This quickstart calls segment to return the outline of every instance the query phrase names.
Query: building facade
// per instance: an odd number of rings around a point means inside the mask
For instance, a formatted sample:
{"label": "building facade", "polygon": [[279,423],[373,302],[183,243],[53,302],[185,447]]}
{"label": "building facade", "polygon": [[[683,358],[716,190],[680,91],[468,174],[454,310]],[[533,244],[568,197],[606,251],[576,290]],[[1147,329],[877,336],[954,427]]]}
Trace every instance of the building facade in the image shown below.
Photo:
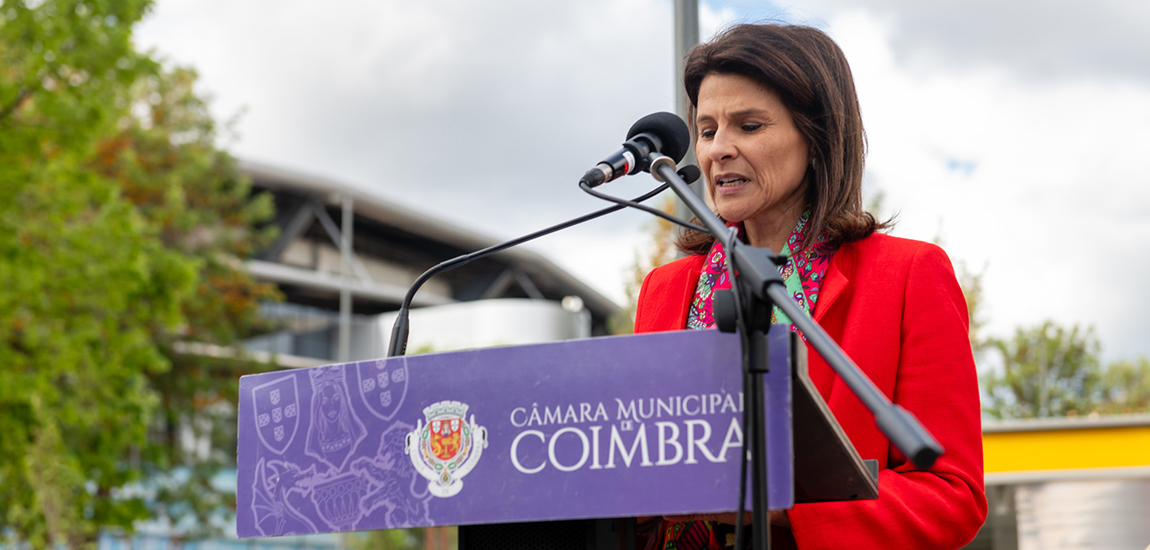
{"label": "building facade", "polygon": [[[276,354],[282,364],[298,366],[385,356],[391,322],[409,288],[424,271],[450,259],[494,245],[499,242],[336,182],[252,163],[241,163],[242,170],[251,178],[254,192],[271,192],[276,206],[277,240],[248,262],[248,270],[260,280],[276,284],[284,295],[284,302],[265,305],[264,316],[278,322],[280,330],[244,343],[248,351]],[[619,306],[540,255],[518,246],[463,265],[427,280],[412,298],[411,350],[441,351],[486,345],[524,344],[606,334],[608,319],[620,311]]]}

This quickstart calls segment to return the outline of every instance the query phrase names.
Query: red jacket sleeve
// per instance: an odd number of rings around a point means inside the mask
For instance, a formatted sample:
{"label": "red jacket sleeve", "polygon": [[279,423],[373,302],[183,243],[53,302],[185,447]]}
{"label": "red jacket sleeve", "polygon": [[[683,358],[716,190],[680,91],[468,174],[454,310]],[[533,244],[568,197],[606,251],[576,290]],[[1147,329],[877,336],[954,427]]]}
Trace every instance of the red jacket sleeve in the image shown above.
{"label": "red jacket sleeve", "polygon": [[[976,375],[969,342],[967,306],[946,253],[932,245],[920,245],[912,252],[904,281],[888,280],[869,284],[860,276],[849,300],[850,313],[841,325],[847,336],[831,334],[893,401],[913,413],[944,447],[945,452],[930,469],[920,471],[888,442],[874,424],[873,418],[844,386],[832,390],[829,405],[864,458],[878,458],[881,464],[878,500],[796,505],[788,514],[799,549],[958,549],[970,541],[984,521],[987,510],[984,492],[979,400]],[[877,301],[887,304],[900,301],[902,306],[884,310]],[[885,329],[891,338],[869,333]],[[867,310],[874,312],[867,324]]]}
{"label": "red jacket sleeve", "polygon": [[681,330],[685,329],[691,300],[705,259],[703,255],[692,255],[653,269],[644,279],[637,304],[635,327],[635,333]]}

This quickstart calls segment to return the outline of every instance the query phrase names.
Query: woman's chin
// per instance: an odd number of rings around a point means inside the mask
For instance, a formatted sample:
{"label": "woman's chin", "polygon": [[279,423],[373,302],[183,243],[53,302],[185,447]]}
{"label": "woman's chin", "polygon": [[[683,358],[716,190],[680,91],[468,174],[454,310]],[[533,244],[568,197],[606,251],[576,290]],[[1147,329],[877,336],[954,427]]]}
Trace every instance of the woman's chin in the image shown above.
{"label": "woman's chin", "polygon": [[742,209],[738,209],[730,208],[726,209],[719,207],[717,212],[720,217],[728,223],[742,223],[750,216],[749,212]]}

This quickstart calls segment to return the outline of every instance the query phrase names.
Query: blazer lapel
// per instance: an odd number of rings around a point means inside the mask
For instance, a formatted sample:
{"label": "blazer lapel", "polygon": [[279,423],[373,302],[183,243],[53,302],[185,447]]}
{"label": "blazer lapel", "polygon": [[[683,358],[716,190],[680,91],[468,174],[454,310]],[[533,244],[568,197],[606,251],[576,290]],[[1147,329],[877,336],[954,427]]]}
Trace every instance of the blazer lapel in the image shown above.
{"label": "blazer lapel", "polygon": [[[847,272],[853,264],[853,249],[849,244],[841,247],[832,260],[824,279],[815,309],[814,320],[821,325],[821,321],[833,310],[833,306],[836,300],[843,292],[850,282]],[[831,393],[837,377],[833,370],[825,362],[821,361],[814,365],[810,365],[808,369],[808,375],[824,399],[829,402]],[[808,346],[808,356],[818,353]]]}
{"label": "blazer lapel", "polygon": [[681,306],[676,317],[678,320],[675,330],[680,330],[685,329],[690,309],[703,265],[706,259],[706,255],[692,256],[699,259],[697,261],[689,262],[686,276],[678,278],[683,286],[679,290],[681,299],[675,302]]}
{"label": "blazer lapel", "polygon": [[841,248],[832,259],[821,288],[815,308],[814,320],[818,322],[831,310],[835,301],[851,281],[842,267],[851,261],[851,251],[848,245]]}

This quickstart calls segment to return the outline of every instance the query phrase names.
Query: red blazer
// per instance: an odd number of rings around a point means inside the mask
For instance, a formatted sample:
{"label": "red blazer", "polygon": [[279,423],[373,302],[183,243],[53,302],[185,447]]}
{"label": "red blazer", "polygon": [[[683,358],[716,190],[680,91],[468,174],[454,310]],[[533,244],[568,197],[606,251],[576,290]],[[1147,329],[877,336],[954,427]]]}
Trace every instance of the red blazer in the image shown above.
{"label": "red blazer", "polygon": [[[957,549],[971,541],[985,520],[987,504],[984,492],[979,393],[968,333],[967,306],[949,259],[938,246],[877,234],[841,247],[835,255],[823,282],[813,318],[820,324],[888,398],[912,412],[945,448],[945,452],[929,470],[918,470],[880,433],[870,413],[813,349],[809,349],[809,375],[863,459],[878,459],[880,496],[877,500],[797,505],[787,512],[799,549]],[[644,280],[638,303],[635,332],[682,330],[705,257],[697,254],[654,269]]]}

